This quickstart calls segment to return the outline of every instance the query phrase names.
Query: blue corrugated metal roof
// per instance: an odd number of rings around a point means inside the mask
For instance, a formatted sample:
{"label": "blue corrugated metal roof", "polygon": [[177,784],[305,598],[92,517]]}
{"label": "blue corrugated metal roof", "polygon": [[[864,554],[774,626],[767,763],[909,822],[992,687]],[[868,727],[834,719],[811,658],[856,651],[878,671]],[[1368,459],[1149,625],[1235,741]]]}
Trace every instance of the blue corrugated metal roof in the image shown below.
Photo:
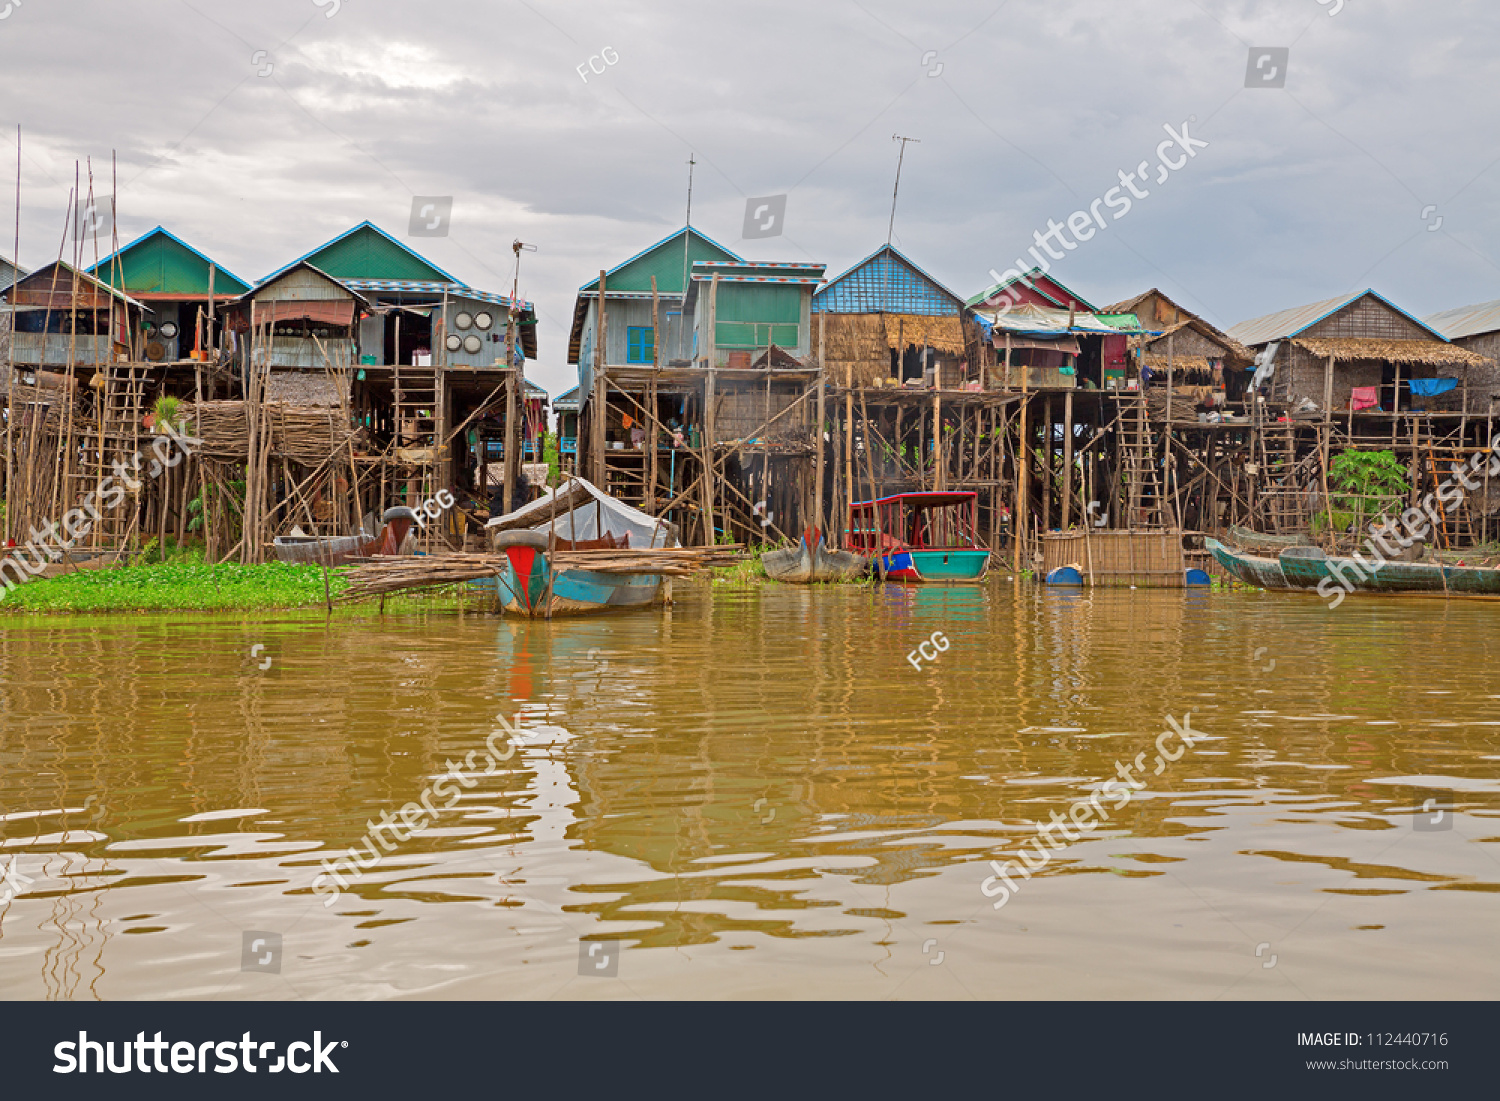
{"label": "blue corrugated metal roof", "polygon": [[945,316],[962,312],[965,302],[893,247],[888,245],[882,247],[828,283],[814,295],[811,308],[814,313],[825,312],[845,314],[893,313],[932,316]]}
{"label": "blue corrugated metal roof", "polygon": [[721,282],[771,283],[805,285],[815,285],[822,281],[826,266],[820,263],[798,262],[768,262],[746,261],[737,262],[697,261],[692,265],[691,280],[694,284],[711,282],[716,276]]}
{"label": "blue corrugated metal roof", "polygon": [[[510,308],[514,301],[510,297],[476,289],[460,283],[410,280],[372,279],[345,279],[340,281],[347,287],[363,291],[408,292],[441,295],[445,292],[451,296],[460,296]],[[533,303],[521,299],[519,304],[523,310],[534,310]]]}
{"label": "blue corrugated metal roof", "polygon": [[814,262],[781,262],[759,261],[696,261],[693,266],[707,268],[726,268],[749,267],[761,269],[815,269],[822,271],[826,269],[826,265]]}

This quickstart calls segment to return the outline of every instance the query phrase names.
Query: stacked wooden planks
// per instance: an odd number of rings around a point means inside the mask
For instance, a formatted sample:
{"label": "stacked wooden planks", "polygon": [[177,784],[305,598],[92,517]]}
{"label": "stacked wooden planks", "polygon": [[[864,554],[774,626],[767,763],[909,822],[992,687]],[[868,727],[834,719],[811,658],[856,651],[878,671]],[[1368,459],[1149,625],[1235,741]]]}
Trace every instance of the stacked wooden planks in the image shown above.
{"label": "stacked wooden planks", "polygon": [[[420,557],[376,557],[367,565],[361,566],[347,574],[349,585],[341,600],[352,601],[401,590],[433,588],[499,576],[510,561],[504,554],[463,553]],[[742,559],[743,544],[669,549],[558,551],[551,556],[552,568],[559,571],[572,569],[613,574],[655,574],[668,577],[688,577],[710,568],[732,565]]]}

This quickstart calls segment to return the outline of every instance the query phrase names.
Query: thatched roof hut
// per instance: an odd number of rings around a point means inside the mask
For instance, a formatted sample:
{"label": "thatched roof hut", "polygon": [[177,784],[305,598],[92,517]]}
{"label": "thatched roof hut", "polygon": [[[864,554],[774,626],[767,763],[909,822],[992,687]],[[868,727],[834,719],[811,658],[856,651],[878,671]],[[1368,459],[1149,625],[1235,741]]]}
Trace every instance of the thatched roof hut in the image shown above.
{"label": "thatched roof hut", "polygon": [[964,326],[965,302],[892,246],[885,245],[824,285],[813,298],[812,312],[821,331],[824,360],[833,381],[861,386],[879,385],[890,379],[922,378],[922,351],[926,348],[940,384],[956,386],[971,339]]}
{"label": "thatched roof hut", "polygon": [[1410,382],[1455,382],[1445,396],[1421,399],[1427,409],[1460,410],[1468,393],[1470,410],[1483,412],[1493,380],[1488,377],[1493,368],[1483,356],[1452,344],[1444,335],[1370,289],[1257,318],[1233,327],[1228,333],[1257,352],[1259,386],[1272,398],[1322,410],[1326,400],[1333,410],[1348,410],[1356,397],[1375,393],[1379,410],[1390,411],[1411,406]]}

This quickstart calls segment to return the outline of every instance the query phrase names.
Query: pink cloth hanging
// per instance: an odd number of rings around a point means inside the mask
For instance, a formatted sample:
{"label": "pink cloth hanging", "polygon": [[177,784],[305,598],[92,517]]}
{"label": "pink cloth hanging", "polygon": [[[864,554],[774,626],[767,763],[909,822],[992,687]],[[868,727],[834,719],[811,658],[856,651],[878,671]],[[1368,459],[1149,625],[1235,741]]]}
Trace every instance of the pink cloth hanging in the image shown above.
{"label": "pink cloth hanging", "polygon": [[1378,387],[1372,386],[1368,387],[1356,387],[1351,390],[1351,408],[1354,412],[1369,408],[1378,408],[1379,404]]}

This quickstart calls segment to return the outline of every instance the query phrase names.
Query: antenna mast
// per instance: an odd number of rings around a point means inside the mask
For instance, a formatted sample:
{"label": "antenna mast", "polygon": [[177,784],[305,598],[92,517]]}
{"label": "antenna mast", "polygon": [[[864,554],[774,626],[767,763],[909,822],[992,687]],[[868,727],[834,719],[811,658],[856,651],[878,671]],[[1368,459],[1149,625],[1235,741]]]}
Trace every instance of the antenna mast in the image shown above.
{"label": "antenna mast", "polygon": [[[893,194],[891,215],[888,227],[887,250],[891,246],[900,175],[906,143],[911,142],[921,143],[918,139],[897,135],[893,135],[892,141],[899,141],[901,145]],[[891,260],[888,254],[885,259],[886,276],[885,281],[885,292],[883,306],[888,309],[890,304],[889,298],[891,267]]]}
{"label": "antenna mast", "polygon": [[893,194],[892,208],[888,232],[887,246],[891,245],[897,196],[899,192],[899,181],[906,143],[911,142],[920,143],[919,139],[894,134],[892,140],[901,142],[901,149],[898,158],[898,166]]}
{"label": "antenna mast", "polygon": [[691,226],[691,207],[693,172],[696,163],[694,154],[690,152],[687,198],[687,206],[684,239],[684,264],[683,287],[682,294],[684,309],[688,290],[690,230]]}

